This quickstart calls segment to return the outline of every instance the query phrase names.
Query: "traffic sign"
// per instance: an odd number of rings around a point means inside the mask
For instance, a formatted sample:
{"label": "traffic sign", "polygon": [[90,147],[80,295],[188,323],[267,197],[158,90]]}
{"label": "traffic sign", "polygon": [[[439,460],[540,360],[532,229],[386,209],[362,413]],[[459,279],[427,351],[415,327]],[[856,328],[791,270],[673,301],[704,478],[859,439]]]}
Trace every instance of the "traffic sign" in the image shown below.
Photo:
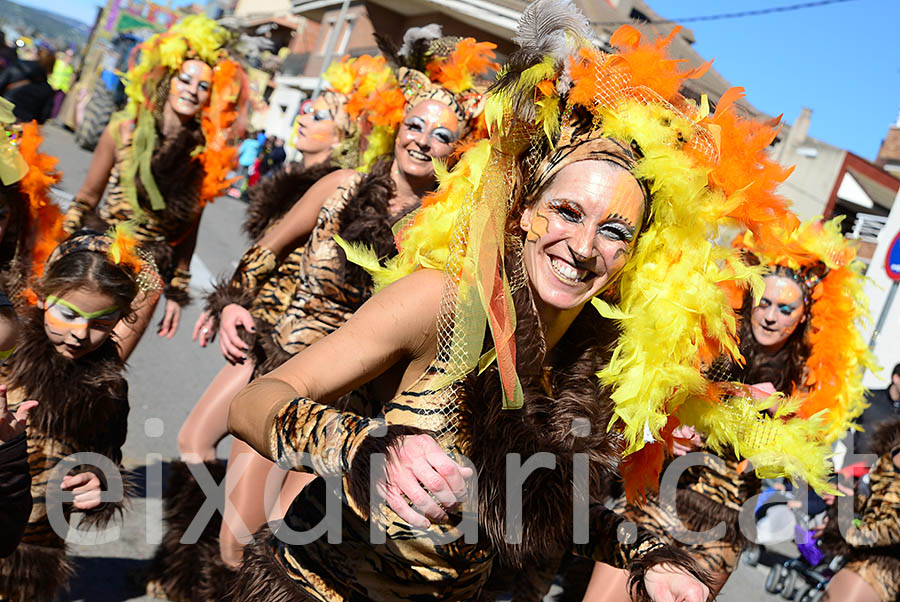
{"label": "traffic sign", "polygon": [[898,232],[893,239],[887,250],[885,262],[885,269],[888,277],[895,281],[900,281],[900,232]]}

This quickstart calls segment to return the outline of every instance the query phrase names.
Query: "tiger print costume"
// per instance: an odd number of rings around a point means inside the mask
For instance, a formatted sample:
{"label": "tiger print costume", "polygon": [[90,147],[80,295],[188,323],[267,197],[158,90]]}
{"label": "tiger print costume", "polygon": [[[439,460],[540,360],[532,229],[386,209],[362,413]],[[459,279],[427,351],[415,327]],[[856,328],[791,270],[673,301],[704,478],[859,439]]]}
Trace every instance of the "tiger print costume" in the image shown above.
{"label": "tiger print costume", "polygon": [[[528,571],[545,558],[559,558],[564,549],[621,566],[630,565],[642,597],[642,573],[658,562],[672,562],[692,570],[694,566],[686,554],[663,545],[647,531],[618,532],[625,520],[600,504],[588,505],[587,490],[596,491],[605,479],[612,479],[622,443],[606,429],[613,405],[595,377],[614,329],[584,311],[559,343],[553,368],[543,368],[543,342],[534,321],[522,318],[517,325],[517,369],[526,395],[522,410],[503,411],[496,365],[444,388],[434,387],[445,372],[445,360],[437,358],[419,379],[381,407],[376,419],[299,397],[283,405],[274,416],[267,455],[284,467],[300,467],[304,458],[318,477],[299,494],[274,534],[266,527],[246,550],[232,600],[314,600],[318,601],[455,600],[487,599],[493,592],[485,588],[494,560],[500,558],[511,571]],[[430,433],[447,453],[471,459],[478,475],[477,541],[461,539],[460,514],[422,530],[412,527],[384,503],[369,509],[370,455],[384,452],[402,436],[419,433]],[[531,473],[523,487],[520,538],[507,541],[506,504],[506,463],[511,454],[519,454],[523,462],[538,452],[553,453],[556,467]],[[291,543],[287,534],[309,532],[339,505],[341,531],[309,542]],[[283,382],[261,377],[243,393],[264,396],[291,394],[293,390]],[[588,461],[587,487],[576,497],[573,493],[574,464],[581,455]],[[514,293],[518,315],[536,319],[528,286]],[[587,532],[573,532],[575,500],[585,505]],[[370,530],[375,524],[383,529],[385,543],[370,543]]]}
{"label": "tiger print costume", "polygon": [[830,515],[823,541],[831,553],[845,554],[847,561],[843,568],[855,572],[871,586],[882,602],[897,602],[900,598],[900,472],[892,460],[900,451],[900,418],[884,421],[876,429],[871,442],[872,452],[880,456],[869,474],[869,495],[865,497],[857,496],[855,501],[856,519],[842,536],[835,527],[834,514]]}
{"label": "tiger print costume", "polygon": [[198,227],[202,212],[201,189],[204,171],[200,162],[191,158],[191,153],[204,144],[202,133],[197,125],[192,122],[180,130],[176,136],[160,141],[151,161],[151,171],[167,205],[162,210],[152,210],[139,176],[135,178],[140,212],[136,211],[128,200],[120,184],[122,171],[127,169],[132,157],[131,147],[133,135],[134,120],[118,113],[108,126],[115,140],[115,162],[111,171],[105,198],[98,207],[95,216],[83,200],[76,199],[66,213],[63,223],[64,230],[70,234],[82,227],[87,227],[101,231],[125,222],[134,224],[134,235],[141,247],[152,254],[160,274],[164,280],[166,297],[184,305],[190,302],[189,289],[189,274],[175,268],[175,248],[193,234]]}
{"label": "tiger print costume", "polygon": [[[55,486],[51,482],[52,471],[63,458],[77,452],[94,452],[110,460],[119,470],[115,483],[109,483],[101,470],[84,465],[70,472],[93,471],[100,477],[103,491],[115,491],[121,483],[122,446],[126,438],[129,407],[127,383],[123,376],[124,363],[119,357],[115,343],[110,338],[97,350],[77,360],[69,360],[59,355],[47,338],[43,326],[43,311],[32,307],[24,320],[21,345],[3,368],[4,381],[9,384],[8,401],[12,412],[26,399],[37,399],[41,403],[30,412],[27,428],[28,458],[32,481],[33,508],[21,543],[11,556],[0,561],[0,598],[13,601],[53,602],[74,571],[66,554],[65,533],[54,532],[48,514],[47,499],[53,499],[63,475],[54,475],[57,480]],[[104,528],[109,521],[123,510],[124,498],[102,503],[98,508],[82,513],[79,528],[91,527]],[[72,504],[64,503],[62,508],[67,524],[73,511]]]}
{"label": "tiger print costume", "polygon": [[[746,540],[739,527],[738,519],[743,504],[759,491],[760,481],[752,471],[741,473],[737,458],[718,458],[721,462],[718,470],[709,455],[705,455],[702,465],[689,468],[683,473],[678,481],[674,508],[661,502],[658,492],[649,493],[642,504],[629,504],[623,495],[616,500],[614,509],[630,520],[649,530],[671,545],[677,545],[689,553],[705,571],[711,574],[729,574],[735,570]],[[683,531],[703,532],[714,528],[721,522],[725,528],[723,537],[710,541],[704,541]]]}
{"label": "tiger print costume", "polygon": [[360,267],[346,261],[346,255],[333,239],[335,233],[347,240],[372,246],[381,257],[394,253],[392,226],[394,219],[388,215],[387,203],[393,194],[393,184],[389,175],[390,162],[384,161],[367,174],[353,173],[324,203],[308,240],[279,262],[270,250],[254,245],[244,255],[230,281],[219,283],[207,299],[207,310],[217,317],[228,303],[236,303],[249,309],[256,326],[256,334],[242,333],[256,367],[255,374],[266,374],[315,341],[334,331],[348,319],[372,293],[371,279]]}

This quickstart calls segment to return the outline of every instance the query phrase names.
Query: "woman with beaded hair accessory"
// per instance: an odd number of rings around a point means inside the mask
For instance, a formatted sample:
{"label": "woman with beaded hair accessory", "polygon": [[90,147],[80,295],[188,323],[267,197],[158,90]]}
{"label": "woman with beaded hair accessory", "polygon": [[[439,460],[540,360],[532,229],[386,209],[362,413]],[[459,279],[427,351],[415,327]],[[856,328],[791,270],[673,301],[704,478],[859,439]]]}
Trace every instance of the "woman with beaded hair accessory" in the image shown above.
{"label": "woman with beaded hair accessory", "polygon": [[[151,295],[162,287],[151,257],[139,251],[128,227],[122,226],[106,235],[81,230],[55,248],[30,293],[35,304],[22,314],[23,320],[19,346],[1,369],[10,409],[27,407],[39,400],[40,404],[32,408],[26,428],[34,505],[22,541],[13,554],[0,562],[0,596],[5,600],[54,601],[76,569],[66,555],[66,539],[73,512],[81,516],[77,527],[102,529],[122,512],[128,490],[122,476],[122,447],[127,435],[128,386],[123,374],[125,366],[117,348],[115,328],[119,322],[134,320],[138,294]],[[88,453],[106,459],[94,461],[83,456],[74,461],[69,456]]]}
{"label": "woman with beaded hair accessory", "polygon": [[[278,220],[271,222],[242,260],[233,279],[210,296],[211,315],[221,310],[223,351],[233,365],[224,367],[179,435],[183,462],[201,462],[220,475],[223,467],[215,458],[215,440],[226,435],[227,407],[234,395],[255,375],[264,374],[340,326],[372,293],[372,280],[361,267],[348,263],[337,241],[375,247],[380,257],[394,254],[393,225],[418,204],[422,194],[435,186],[434,159],[448,159],[457,146],[477,138],[485,130],[479,122],[482,104],[477,82],[492,66],[494,44],[441,36],[439,27],[434,26],[407,33],[407,46],[394,56],[396,74],[385,70],[383,58],[341,64],[329,77],[336,87],[347,77],[354,80],[345,110],[360,121],[360,132],[349,139],[362,142],[358,169],[339,169],[321,178]],[[229,572],[240,562],[245,536],[231,531],[230,525],[247,525],[250,534],[272,518],[278,518],[308,478],[298,473],[285,473],[241,442],[234,441],[228,466],[236,466],[225,477],[229,492],[218,544],[221,554],[201,563],[205,572],[215,571],[218,576],[200,581],[220,586],[229,582]],[[203,499],[187,492],[197,489],[185,463],[176,463],[182,483],[165,512],[170,528],[152,565],[150,591],[176,599],[186,598],[195,586],[196,554],[192,547],[177,543]],[[207,527],[208,534],[218,528],[218,521]]]}
{"label": "woman with beaded hair accessory", "polygon": [[[735,391],[746,399],[761,398],[762,403],[747,402],[747,422],[755,422],[752,408],[773,413],[779,422],[796,425],[795,437],[779,446],[786,451],[795,445],[793,462],[806,461],[806,453],[821,463],[833,442],[844,434],[865,406],[861,367],[873,365],[859,328],[862,318],[867,315],[867,301],[862,293],[862,277],[854,248],[843,239],[838,219],[827,222],[816,220],[802,223],[790,213],[781,228],[772,229],[778,240],[763,241],[747,231],[734,240],[749,264],[765,267],[764,289],[756,301],[751,291],[732,290],[733,304],[739,316],[741,363],[717,362],[709,370],[710,379],[751,384]],[[735,454],[735,450],[718,446],[723,458],[705,456],[702,464],[683,471],[670,501],[654,493],[640,504],[620,497],[615,506],[624,516],[689,552],[714,579],[713,594],[719,591],[736,567],[747,536],[738,521],[743,506],[759,489],[759,480]],[[585,601],[628,601],[624,573],[610,566],[597,565]],[[703,440],[693,430],[679,430],[682,441],[675,443],[674,455],[684,455]],[[754,461],[772,442],[773,433],[756,443],[756,449],[740,449],[741,456]],[[696,535],[720,525],[726,526],[723,537],[696,539]],[[773,401],[769,395],[776,392],[790,399]]]}
{"label": "woman with beaded hair accessory", "polygon": [[[153,36],[139,46],[138,57],[126,74],[128,107],[113,117],[102,135],[86,179],[66,215],[63,228],[70,233],[98,218],[108,227],[131,221],[137,241],[153,255],[165,282],[166,310],[158,333],[171,339],[178,326],[182,307],[189,302],[190,262],[204,205],[212,201],[228,187],[227,173],[235,163],[236,151],[230,144],[242,125],[248,95],[244,70],[227,52],[230,34],[210,18],[194,15],[185,18],[165,32]],[[156,302],[139,308],[134,324],[117,326],[123,359],[130,355],[151,320]],[[99,204],[108,186],[107,200]]]}
{"label": "woman with beaded hair accessory", "polygon": [[[242,391],[231,404],[230,431],[281,466],[310,471],[318,477],[299,493],[280,526],[264,530],[245,553],[234,599],[479,599],[496,558],[511,570],[528,570],[569,550],[632,570],[632,593],[640,599],[706,600],[708,591],[689,556],[640,529],[618,538],[623,519],[590,498],[613,473],[622,454],[635,454],[649,441],[670,438],[669,419],[680,407],[717,409],[718,399],[700,367],[703,354],[738,353],[733,320],[721,282],[730,279],[759,281],[756,272],[741,264],[739,252],[711,244],[719,224],[732,216],[757,229],[760,218],[775,217],[784,203],[751,204],[753,173],[713,175],[721,154],[748,150],[717,138],[713,115],[676,93],[685,78],[700,76],[703,70],[683,71],[657,47],[626,46],[620,54],[607,55],[592,46],[590,25],[571,3],[543,0],[525,9],[516,40],[523,49],[511,55],[484,109],[493,135],[469,149],[398,235],[399,255],[382,268],[373,254],[352,248],[351,259],[369,268],[382,288],[341,327]],[[290,537],[334,518],[335,506],[340,507],[341,533],[300,545]],[[376,417],[341,410],[343,401],[354,389],[381,407]],[[510,478],[507,471],[541,451],[554,457],[550,467]],[[468,492],[466,480],[477,473],[477,508]],[[649,475],[631,470],[628,485],[641,485]],[[739,436],[731,423],[718,426],[721,437]],[[523,484],[507,493],[506,484]]]}

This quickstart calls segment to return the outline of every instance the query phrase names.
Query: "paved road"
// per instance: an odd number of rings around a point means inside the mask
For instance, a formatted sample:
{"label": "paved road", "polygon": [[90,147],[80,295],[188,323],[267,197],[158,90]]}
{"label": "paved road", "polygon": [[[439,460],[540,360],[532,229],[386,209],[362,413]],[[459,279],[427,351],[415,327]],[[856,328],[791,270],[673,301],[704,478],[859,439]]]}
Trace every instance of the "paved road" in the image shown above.
{"label": "paved road", "polygon": [[[224,363],[217,348],[201,349],[190,341],[191,330],[200,310],[193,304],[183,315],[181,326],[172,340],[163,340],[148,331],[130,360],[129,374],[131,405],[128,439],[124,447],[125,465],[140,476],[141,494],[133,500],[118,537],[109,543],[85,543],[73,545],[71,549],[78,563],[78,572],[70,591],[61,600],[94,602],[149,601],[131,581],[130,575],[140,570],[152,553],[161,533],[161,505],[158,495],[147,494],[145,475],[159,475],[164,462],[177,455],[176,434],[193,404]],[[232,199],[222,198],[208,207],[204,215],[194,264],[192,268],[194,293],[199,295],[213,276],[231,272],[247,243],[239,229],[245,205]],[[74,194],[84,180],[91,155],[77,147],[70,132],[47,125],[43,150],[59,157],[64,179],[59,186],[62,196]],[[718,599],[724,602],[758,602],[781,599],[765,594],[763,584],[768,567],[752,568],[742,564]],[[219,446],[219,457],[227,457],[228,440]]]}

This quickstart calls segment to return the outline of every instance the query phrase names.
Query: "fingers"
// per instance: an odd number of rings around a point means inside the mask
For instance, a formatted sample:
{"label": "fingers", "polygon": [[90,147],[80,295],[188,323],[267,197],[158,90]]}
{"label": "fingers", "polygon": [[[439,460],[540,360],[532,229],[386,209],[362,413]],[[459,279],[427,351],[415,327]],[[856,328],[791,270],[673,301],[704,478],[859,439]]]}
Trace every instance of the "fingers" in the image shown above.
{"label": "fingers", "polygon": [[467,494],[466,481],[474,472],[469,468],[459,466],[443,451],[434,439],[426,435],[418,435],[404,438],[398,448],[391,453],[386,470],[387,481],[384,493],[385,499],[399,516],[414,526],[426,527],[430,524],[428,520],[439,521],[448,519],[445,509],[453,509]]}
{"label": "fingers", "polygon": [[3,383],[0,387],[0,416],[6,415],[8,411],[7,392],[8,387]]}
{"label": "fingers", "polygon": [[97,481],[97,485],[99,488],[99,480],[93,473],[87,472],[74,475],[68,475],[63,478],[62,485],[62,489],[77,493],[88,490],[83,487],[93,480],[92,479]]}
{"label": "fingers", "polygon": [[167,338],[171,339],[177,332],[180,320],[181,309],[179,305],[173,303],[171,317],[169,323],[169,331],[167,335]]}
{"label": "fingers", "polygon": [[409,503],[393,488],[387,487],[380,482],[377,486],[379,492],[391,509],[403,520],[414,527],[423,528],[430,526],[430,522],[422,515],[410,507]]}
{"label": "fingers", "polygon": [[15,418],[17,422],[23,423],[27,422],[28,415],[31,410],[39,405],[39,402],[35,400],[29,400],[20,404],[15,414]]}
{"label": "fingers", "polygon": [[242,363],[246,358],[246,353],[247,345],[235,334],[231,335],[224,327],[219,341],[220,349],[227,360],[232,363]]}
{"label": "fingers", "polygon": [[208,333],[211,320],[210,312],[206,311],[203,311],[198,318],[195,323],[192,334],[192,340],[200,342],[201,346],[205,346],[206,333]]}

